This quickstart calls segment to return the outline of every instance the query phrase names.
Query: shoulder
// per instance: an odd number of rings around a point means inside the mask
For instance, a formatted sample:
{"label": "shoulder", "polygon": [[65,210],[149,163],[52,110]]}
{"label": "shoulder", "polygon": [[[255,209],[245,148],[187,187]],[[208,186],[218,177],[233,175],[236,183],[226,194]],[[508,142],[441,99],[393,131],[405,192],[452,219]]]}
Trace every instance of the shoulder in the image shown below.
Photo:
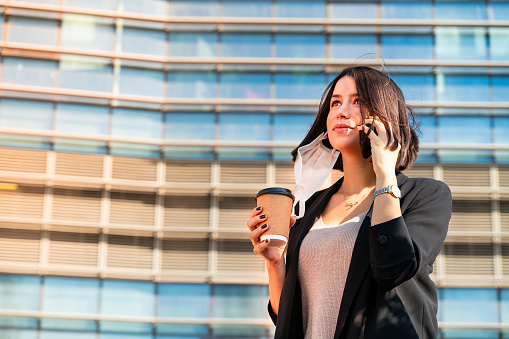
{"label": "shoulder", "polygon": [[420,203],[432,200],[438,203],[448,205],[452,204],[452,194],[450,189],[447,184],[439,180],[428,178],[408,178],[400,187],[403,199],[413,203]]}

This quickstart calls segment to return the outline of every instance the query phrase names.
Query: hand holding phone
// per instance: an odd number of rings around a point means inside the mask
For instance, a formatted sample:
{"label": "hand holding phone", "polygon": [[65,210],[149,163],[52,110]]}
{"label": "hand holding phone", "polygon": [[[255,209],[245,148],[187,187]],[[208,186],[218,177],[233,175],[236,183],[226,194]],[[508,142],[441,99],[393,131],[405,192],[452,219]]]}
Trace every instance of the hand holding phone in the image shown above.
{"label": "hand holding phone", "polygon": [[[371,150],[371,145],[370,140],[366,133],[362,130],[360,131],[359,132],[359,139],[361,148],[361,152],[364,159],[367,159],[372,155]],[[373,127],[372,132],[373,132],[377,135],[378,135],[375,127]],[[371,124],[366,124],[367,127],[371,128]]]}

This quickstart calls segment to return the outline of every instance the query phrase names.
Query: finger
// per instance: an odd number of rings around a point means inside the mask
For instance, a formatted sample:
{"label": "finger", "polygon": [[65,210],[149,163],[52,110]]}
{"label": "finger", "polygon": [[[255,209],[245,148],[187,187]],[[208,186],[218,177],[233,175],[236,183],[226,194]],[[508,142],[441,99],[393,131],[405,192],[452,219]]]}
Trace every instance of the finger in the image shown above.
{"label": "finger", "polygon": [[262,223],[267,219],[266,215],[258,215],[248,219],[247,224],[248,227],[250,231],[252,231],[257,228]]}
{"label": "finger", "polygon": [[290,228],[293,227],[296,222],[296,220],[297,220],[295,216],[291,216],[290,221]]}
{"label": "finger", "polygon": [[262,206],[257,206],[259,207],[254,208],[251,213],[250,215],[250,219],[251,218],[261,213],[263,208]]}
{"label": "finger", "polygon": [[262,255],[265,251],[269,245],[270,241],[270,240],[266,239],[268,240],[260,242],[254,246],[253,251],[255,253],[259,255]]}
{"label": "finger", "polygon": [[255,245],[260,242],[260,239],[259,239],[262,234],[268,230],[268,223],[267,225],[266,223],[259,227],[258,227],[251,232],[250,234],[250,238],[253,244]]}

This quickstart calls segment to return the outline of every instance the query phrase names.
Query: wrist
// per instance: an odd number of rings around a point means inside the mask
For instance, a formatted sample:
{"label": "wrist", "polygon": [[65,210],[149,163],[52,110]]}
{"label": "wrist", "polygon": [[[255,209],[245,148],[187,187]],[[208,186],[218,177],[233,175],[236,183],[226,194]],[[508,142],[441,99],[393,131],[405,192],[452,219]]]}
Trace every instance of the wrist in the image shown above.
{"label": "wrist", "polygon": [[391,173],[386,173],[376,174],[376,189],[381,188],[386,186],[391,185],[397,184],[397,178],[395,173]]}
{"label": "wrist", "polygon": [[286,269],[285,265],[285,261],[283,256],[283,254],[279,260],[271,260],[273,261],[266,260],[266,266],[268,271],[274,270],[272,271],[278,271],[282,270],[285,271]]}

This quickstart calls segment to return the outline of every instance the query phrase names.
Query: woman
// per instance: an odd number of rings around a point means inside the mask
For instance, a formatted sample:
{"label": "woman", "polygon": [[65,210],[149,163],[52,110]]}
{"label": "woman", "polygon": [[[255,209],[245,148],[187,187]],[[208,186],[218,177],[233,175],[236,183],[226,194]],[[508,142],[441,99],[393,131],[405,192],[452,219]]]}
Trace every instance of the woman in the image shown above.
{"label": "woman", "polygon": [[[344,177],[327,189],[314,193],[305,203],[305,215],[297,220],[292,216],[286,259],[283,255],[284,247],[270,246],[269,242],[259,240],[260,236],[271,227],[260,206],[254,209],[247,223],[255,252],[265,259],[269,276],[269,313],[276,326],[275,338],[309,338],[316,339],[339,338],[436,338],[438,333],[436,288],[429,276],[434,260],[440,251],[446,236],[451,213],[452,200],[449,188],[442,182],[425,178],[407,178],[401,171],[411,166],[417,157],[418,141],[414,125],[410,123],[409,113],[414,123],[414,114],[406,104],[402,92],[390,78],[377,70],[367,67],[352,67],[345,70],[334,79],[323,95],[317,117],[306,137],[292,153],[294,160],[302,161],[305,168],[317,168],[315,164],[329,158],[320,141],[338,151],[339,158],[334,163],[334,168],[343,171]],[[370,143],[371,155],[364,159],[361,144],[367,133]],[[314,149],[312,156],[301,156],[300,150]]]}

